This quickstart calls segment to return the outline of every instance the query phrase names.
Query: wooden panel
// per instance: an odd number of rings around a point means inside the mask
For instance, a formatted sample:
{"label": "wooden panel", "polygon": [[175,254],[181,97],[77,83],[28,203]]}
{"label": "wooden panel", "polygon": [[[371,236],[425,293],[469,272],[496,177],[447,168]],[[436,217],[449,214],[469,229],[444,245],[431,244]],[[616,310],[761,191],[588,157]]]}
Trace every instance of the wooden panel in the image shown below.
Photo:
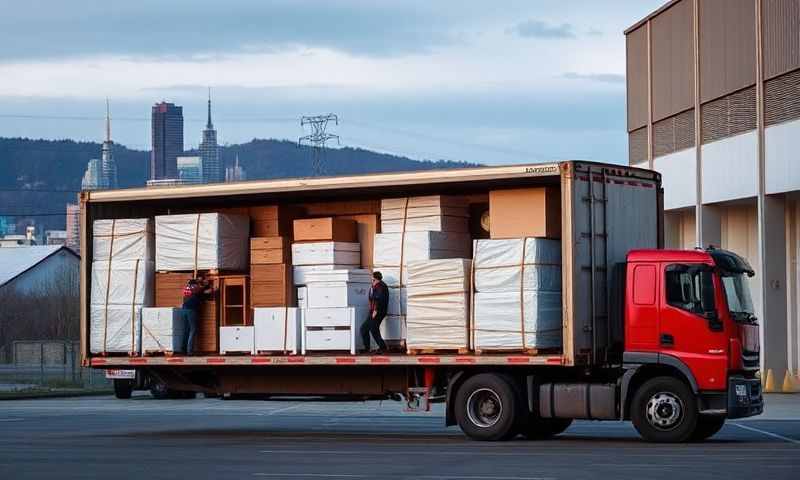
{"label": "wooden panel", "polygon": [[703,0],[699,4],[700,82],[700,101],[704,103],[755,84],[756,61],[755,42],[755,5],[753,0]]}
{"label": "wooden panel", "polygon": [[769,80],[764,83],[764,104],[765,125],[769,126],[800,118],[800,69],[795,71],[779,76]]}
{"label": "wooden panel", "polygon": [[647,149],[647,143],[648,139],[646,127],[642,127],[629,133],[629,165],[635,165],[648,160]]}
{"label": "wooden panel", "polygon": [[380,200],[364,200],[344,201],[308,203],[303,205],[307,216],[339,216],[369,214],[380,214]]}
{"label": "wooden panel", "polygon": [[288,206],[266,205],[267,206],[257,206],[248,208],[251,220],[251,236],[258,237],[270,237],[283,236],[292,239],[292,223],[294,219],[304,215],[302,208],[292,206]]}
{"label": "wooden panel", "polygon": [[293,292],[292,277],[291,275],[292,267],[286,264],[271,264],[269,265],[252,265],[250,279],[250,303],[252,307],[270,307],[293,306],[295,301]]}
{"label": "wooden panel", "polygon": [[334,217],[326,217],[324,218],[302,219],[294,220],[294,241],[313,241],[358,242],[358,231],[356,221]]}
{"label": "wooden panel", "polygon": [[252,237],[250,240],[250,264],[271,264],[290,263],[290,252],[291,252],[289,240],[285,237]]}
{"label": "wooden panel", "polygon": [[376,233],[379,233],[379,227],[378,216],[375,214],[361,214],[357,215],[347,215],[339,217],[340,218],[352,220],[357,222],[358,236],[358,242],[360,243],[361,261],[362,268],[367,268],[371,269],[373,265],[374,238]]}
{"label": "wooden panel", "polygon": [[652,74],[653,120],[657,121],[694,107],[694,71],[693,18],[692,1],[684,0],[675,4],[652,20],[651,27],[652,53]]}
{"label": "wooden panel", "polygon": [[764,78],[769,79],[800,67],[800,0],[763,0],[763,36]]}
{"label": "wooden panel", "polygon": [[248,297],[249,293],[248,288],[248,276],[244,275],[237,275],[233,276],[224,276],[219,278],[220,302],[220,324],[223,326],[247,326],[252,325],[252,319],[249,314],[248,301]]}
{"label": "wooden panel", "polygon": [[[204,301],[199,313],[198,332],[195,344],[196,353],[214,353],[218,351],[218,307],[216,291],[211,300]],[[183,300],[183,288],[188,280],[192,277],[192,273],[174,272],[160,272],[155,274],[155,307],[181,307]],[[208,278],[216,285],[216,278],[210,274]]]}
{"label": "wooden panel", "polygon": [[646,25],[630,32],[626,37],[626,56],[627,106],[628,132],[646,126],[648,119],[648,75],[647,38]]}

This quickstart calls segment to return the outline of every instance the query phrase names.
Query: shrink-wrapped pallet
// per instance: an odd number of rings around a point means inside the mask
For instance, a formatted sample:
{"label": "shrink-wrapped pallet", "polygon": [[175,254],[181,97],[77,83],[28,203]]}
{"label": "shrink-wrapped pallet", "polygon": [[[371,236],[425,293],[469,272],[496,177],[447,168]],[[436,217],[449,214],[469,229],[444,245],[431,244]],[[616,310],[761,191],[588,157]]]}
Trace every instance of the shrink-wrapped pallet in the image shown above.
{"label": "shrink-wrapped pallet", "polygon": [[151,305],[153,301],[153,261],[132,260],[134,261],[100,261],[92,262],[92,273],[89,310],[91,319],[90,332],[90,348],[93,353],[121,353],[136,354],[141,352],[141,307]]}
{"label": "shrink-wrapped pallet", "polygon": [[469,213],[468,205],[461,196],[433,195],[432,196],[412,197],[385,199],[381,201],[381,232],[386,233],[394,233],[418,231],[445,231],[466,233],[468,231]]}
{"label": "shrink-wrapped pallet", "polygon": [[185,353],[188,333],[188,327],[183,309],[177,308],[149,307],[142,309],[142,353]]}
{"label": "shrink-wrapped pallet", "polygon": [[115,353],[136,354],[141,352],[141,315],[142,307],[138,305],[90,305],[90,349],[92,353]]}
{"label": "shrink-wrapped pallet", "polygon": [[418,261],[409,263],[408,268],[409,273],[406,328],[407,332],[407,349],[411,352],[423,350],[451,350],[466,351],[469,347],[469,312],[471,259],[441,259],[440,260]]}
{"label": "shrink-wrapped pallet", "polygon": [[156,231],[156,269],[160,271],[229,270],[244,270],[248,267],[249,245],[249,217],[242,215],[215,213],[166,215],[155,217]]}
{"label": "shrink-wrapped pallet", "polygon": [[472,328],[473,346],[477,351],[523,350],[557,348],[561,346],[562,325],[561,286],[561,243],[557,240],[538,238],[478,240],[475,243],[474,288]]}
{"label": "shrink-wrapped pallet", "polygon": [[92,261],[116,261],[137,260],[150,261],[154,260],[154,239],[152,221],[148,218],[137,218],[135,219],[117,219],[97,220],[93,222],[92,236],[93,240]]}
{"label": "shrink-wrapped pallet", "polygon": [[[375,235],[374,269],[382,272],[385,282],[391,287],[398,287],[407,283],[407,267],[410,262],[438,259],[455,258],[471,258],[471,241],[469,235],[459,233],[424,231],[425,232],[383,233]],[[403,269],[401,279],[401,260]]]}
{"label": "shrink-wrapped pallet", "polygon": [[255,342],[255,353],[279,353],[298,354],[300,350],[300,309],[291,307],[273,307],[271,308],[255,308],[253,313]]}

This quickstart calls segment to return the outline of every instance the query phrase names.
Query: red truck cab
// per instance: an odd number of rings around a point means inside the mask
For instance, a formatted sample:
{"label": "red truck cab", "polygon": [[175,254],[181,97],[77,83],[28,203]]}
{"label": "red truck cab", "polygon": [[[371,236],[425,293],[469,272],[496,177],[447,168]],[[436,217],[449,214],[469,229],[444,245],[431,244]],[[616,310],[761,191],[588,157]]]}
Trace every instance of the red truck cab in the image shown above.
{"label": "red truck cab", "polygon": [[[643,394],[640,385],[628,385],[637,394],[630,401],[628,412],[638,429],[650,430],[650,434],[667,433],[689,408],[699,413],[699,420],[721,425],[725,418],[737,418],[760,414],[763,410],[760,381],[755,375],[759,367],[759,349],[758,329],[748,283],[754,272],[745,259],[730,251],[711,248],[707,250],[634,250],[628,253],[625,278],[624,325],[624,365],[629,372],[651,371],[644,378],[654,378],[653,368],[671,372],[673,377],[684,377],[697,403],[695,409],[685,404],[686,400],[664,388]],[[640,401],[648,402],[644,405],[634,405]]]}

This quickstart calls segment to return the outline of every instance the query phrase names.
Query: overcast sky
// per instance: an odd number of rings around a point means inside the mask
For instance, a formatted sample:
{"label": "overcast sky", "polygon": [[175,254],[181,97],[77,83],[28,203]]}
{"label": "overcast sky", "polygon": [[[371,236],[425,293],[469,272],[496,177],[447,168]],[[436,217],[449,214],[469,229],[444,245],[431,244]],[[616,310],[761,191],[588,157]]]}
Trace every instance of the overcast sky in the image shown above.
{"label": "overcast sky", "polygon": [[304,133],[298,122],[301,114],[338,113],[341,124],[331,127],[344,144],[420,158],[462,160],[492,164],[530,162],[575,158],[622,163],[627,161],[625,122],[625,46],[623,30],[662,4],[664,0],[382,1],[279,1],[189,0],[22,1],[1,0],[3,13],[0,17],[0,136],[102,140],[105,97],[111,100],[114,141],[136,148],[149,149],[150,105],[163,99],[184,106],[186,149],[197,146],[205,120],[206,87],[212,87],[215,123],[223,143],[239,143],[255,138],[297,138]]}

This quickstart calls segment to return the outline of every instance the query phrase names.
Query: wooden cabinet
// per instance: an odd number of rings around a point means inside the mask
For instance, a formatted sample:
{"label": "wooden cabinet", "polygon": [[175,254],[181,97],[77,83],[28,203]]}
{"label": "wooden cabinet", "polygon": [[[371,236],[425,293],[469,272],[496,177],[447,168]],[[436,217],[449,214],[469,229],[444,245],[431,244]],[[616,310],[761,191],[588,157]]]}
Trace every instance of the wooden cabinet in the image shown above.
{"label": "wooden cabinet", "polygon": [[243,326],[252,325],[252,320],[249,314],[249,277],[244,275],[219,276],[219,290],[221,322],[221,326]]}

